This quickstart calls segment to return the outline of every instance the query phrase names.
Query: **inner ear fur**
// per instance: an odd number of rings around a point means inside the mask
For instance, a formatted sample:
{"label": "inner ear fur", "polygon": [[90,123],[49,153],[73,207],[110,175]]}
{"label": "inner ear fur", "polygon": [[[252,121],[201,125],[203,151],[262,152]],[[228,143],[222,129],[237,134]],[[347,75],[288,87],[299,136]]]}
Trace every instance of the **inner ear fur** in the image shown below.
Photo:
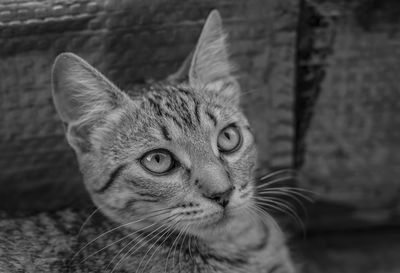
{"label": "inner ear fur", "polygon": [[87,150],[89,145],[89,138],[92,128],[96,123],[101,122],[108,113],[128,102],[129,98],[104,76],[84,60],[76,55],[71,53],[62,53],[55,60],[52,71],[52,92],[54,104],[57,112],[60,118],[67,126],[67,138],[69,142],[75,149],[82,150]]}
{"label": "inner ear fur", "polygon": [[177,72],[167,78],[168,82],[177,83],[186,81],[192,86],[200,90],[204,88],[212,89],[220,95],[229,99],[234,103],[239,103],[239,98],[240,88],[236,79],[233,75],[233,66],[229,59],[226,40],[226,34],[223,29],[221,16],[217,10],[213,10],[209,15],[202,30],[195,49],[191,52]]}

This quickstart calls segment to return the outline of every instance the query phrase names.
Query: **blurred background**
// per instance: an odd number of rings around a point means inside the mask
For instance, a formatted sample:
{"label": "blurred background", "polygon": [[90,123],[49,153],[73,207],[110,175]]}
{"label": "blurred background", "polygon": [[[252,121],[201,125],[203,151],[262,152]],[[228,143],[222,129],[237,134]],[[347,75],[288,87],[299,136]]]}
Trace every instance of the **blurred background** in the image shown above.
{"label": "blurred background", "polygon": [[55,57],[62,52],[69,51],[80,55],[123,89],[128,90],[149,79],[163,79],[174,72],[194,47],[208,13],[214,8],[220,11],[229,37],[232,59],[240,68],[238,75],[243,91],[242,104],[255,130],[260,153],[260,174],[279,169],[296,168],[299,177],[292,183],[315,193],[314,204],[305,203],[308,213],[299,212],[306,229],[292,228],[295,255],[308,272],[364,272],[400,272],[400,158],[400,86],[398,74],[400,70],[400,1],[396,0],[185,0],[118,0],[0,0],[0,209],[11,213],[49,211],[72,206],[77,207],[90,206],[77,166],[75,156],[67,144],[51,100],[50,69]]}

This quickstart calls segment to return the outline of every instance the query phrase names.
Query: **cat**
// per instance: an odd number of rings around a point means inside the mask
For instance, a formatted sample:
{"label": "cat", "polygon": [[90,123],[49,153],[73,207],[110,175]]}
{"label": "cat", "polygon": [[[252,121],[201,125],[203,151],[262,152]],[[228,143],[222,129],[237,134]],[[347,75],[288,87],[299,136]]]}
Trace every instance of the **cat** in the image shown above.
{"label": "cat", "polygon": [[58,115],[66,127],[66,139],[76,154],[85,185],[99,213],[81,229],[80,241],[76,235],[81,224],[90,213],[68,209],[53,213],[44,213],[26,218],[0,220],[0,272],[153,272],[288,273],[296,272],[286,245],[284,236],[273,220],[257,210],[253,200],[256,193],[255,174],[257,154],[254,138],[249,123],[240,108],[240,87],[233,74],[227,51],[226,39],[218,11],[213,10],[208,17],[195,48],[178,71],[162,82],[152,84],[139,92],[123,92],[98,71],[81,58],[71,53],[62,53],[56,59],[52,70],[53,99]]}

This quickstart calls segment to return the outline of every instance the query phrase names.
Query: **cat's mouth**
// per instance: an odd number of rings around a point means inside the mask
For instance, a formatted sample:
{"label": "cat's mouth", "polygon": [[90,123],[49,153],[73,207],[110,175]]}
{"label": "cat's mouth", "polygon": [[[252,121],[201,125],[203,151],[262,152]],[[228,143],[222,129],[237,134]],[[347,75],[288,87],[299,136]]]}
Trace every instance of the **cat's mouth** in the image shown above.
{"label": "cat's mouth", "polygon": [[206,214],[207,215],[196,216],[189,219],[184,219],[182,222],[186,224],[192,225],[193,228],[197,230],[207,230],[222,227],[227,225],[233,220],[234,220],[237,215],[237,210],[243,206],[239,206],[234,207],[226,208]]}
{"label": "cat's mouth", "polygon": [[223,218],[225,213],[218,211],[219,212],[215,212],[204,215],[199,216],[195,216],[191,218],[185,219],[181,219],[181,222],[191,224],[195,224],[201,226],[206,225],[219,220],[221,218]]}

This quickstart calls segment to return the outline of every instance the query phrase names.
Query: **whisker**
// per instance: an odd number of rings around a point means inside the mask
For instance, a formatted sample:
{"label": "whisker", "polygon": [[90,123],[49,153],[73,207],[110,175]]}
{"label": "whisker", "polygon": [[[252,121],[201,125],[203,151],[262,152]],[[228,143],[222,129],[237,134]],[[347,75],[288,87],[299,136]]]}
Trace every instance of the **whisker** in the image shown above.
{"label": "whisker", "polygon": [[[137,237],[131,239],[128,243],[119,250],[115,256],[114,254],[114,256],[108,264],[105,271],[108,271],[108,269],[111,265],[112,263],[113,265],[114,260],[116,260],[119,255],[135,241],[139,236],[135,236]],[[111,272],[115,270],[117,265],[119,264],[117,263],[116,267],[115,265]]]}
{"label": "whisker", "polygon": [[[258,200],[258,204],[263,205],[269,206],[269,207],[287,214],[291,216],[295,222],[296,222],[301,226],[304,231],[305,229],[305,228],[304,224],[301,219],[293,208],[289,205],[281,200],[277,199],[270,199],[266,200]],[[285,208],[286,210],[282,209]]]}
{"label": "whisker", "polygon": [[[153,243],[143,256],[143,257],[140,262],[137,268],[136,273],[138,273],[139,270],[142,264],[142,263],[147,255],[158,242],[158,241],[162,239],[164,235],[171,231],[171,227],[170,227],[167,225],[161,232],[157,234],[157,236],[160,235],[160,237],[154,242]],[[143,268],[142,271],[145,270],[146,267],[148,263],[146,263]],[[153,252],[153,255],[152,254],[149,260],[150,260],[154,254],[156,252]],[[172,226],[176,226],[177,223],[176,223]],[[157,247],[156,251],[158,249]],[[165,239],[164,240],[165,242]]]}
{"label": "whisker", "polygon": [[[255,206],[257,206],[257,204],[253,204],[247,208],[247,211],[251,214],[248,214],[252,216],[251,218],[255,220],[253,220],[256,225],[257,223],[257,219],[261,217],[260,216],[257,211],[254,207]],[[265,221],[261,219],[263,222]]]}
{"label": "whisker", "polygon": [[161,236],[167,235],[166,236],[164,239],[155,250],[148,260],[144,266],[142,271],[144,272],[148,264],[151,260],[152,258],[155,254],[166,241],[173,233],[174,232],[174,228],[179,224],[179,221],[175,223]]}
{"label": "whisker", "polygon": [[[117,253],[109,263],[106,268],[106,272],[107,270],[118,256],[133,243],[135,242],[135,239],[136,239],[140,236],[136,236],[135,238],[132,238],[132,240],[119,250]],[[132,248],[129,248],[129,249],[122,257],[113,268],[111,272],[113,272],[124,259],[133,248],[144,240],[143,239],[142,237],[140,240],[136,242]],[[160,226],[152,232],[151,231],[150,235],[155,231],[156,231],[162,227],[163,226]],[[140,249],[141,247],[137,248]],[[148,235],[144,236],[147,237],[147,236]],[[159,223],[154,223],[157,224]]]}
{"label": "whisker", "polygon": [[[270,198],[269,194],[270,195],[274,196],[277,195],[282,195],[285,197],[293,199],[301,208],[304,214],[308,217],[307,210],[305,206],[301,200],[296,196],[292,193],[284,191],[280,191],[268,190],[270,191],[265,191],[260,194],[257,195],[257,197],[262,198]],[[300,196],[303,198],[307,201],[312,202],[312,199],[304,196]]]}
{"label": "whisker", "polygon": [[[171,251],[174,247],[175,243],[177,243],[177,241],[181,234],[182,230],[179,230],[179,232],[172,244],[168,252],[167,258],[165,264],[164,271],[165,273],[168,265],[168,263],[169,257],[171,253]],[[172,265],[174,268],[174,261]]]}
{"label": "whisker", "polygon": [[254,216],[254,215],[249,207],[244,207],[244,211],[250,214],[247,214],[250,216],[250,220],[254,223],[257,224],[257,220]]}
{"label": "whisker", "polygon": [[175,257],[176,249],[179,243],[179,241],[182,235],[184,234],[185,230],[183,227],[179,232],[178,236],[177,237],[178,240],[176,242],[175,248],[173,243],[172,247],[173,249],[172,262],[173,270],[175,267]]}
{"label": "whisker", "polygon": [[[145,240],[160,229],[164,227],[165,225],[169,223],[175,219],[177,215],[172,215],[163,220],[163,221],[167,220],[167,222],[161,225],[157,228],[142,238],[131,247],[122,257],[116,264],[113,268],[111,272],[112,273],[118,268],[119,264],[121,264],[128,256],[133,254],[140,249],[145,245]],[[112,260],[108,265],[106,268],[106,271],[108,268],[119,254],[131,244],[134,240],[133,240],[124,247],[123,247]],[[130,252],[139,244],[141,244],[134,252],[130,254]],[[150,240],[154,238],[153,236]]]}
{"label": "whisker", "polygon": [[279,178],[266,182],[265,182],[256,186],[257,189],[259,189],[270,186],[277,183],[290,180],[295,178],[291,176],[286,176],[284,177]]}
{"label": "whisker", "polygon": [[272,187],[274,188],[264,189],[256,193],[261,195],[264,194],[284,194],[288,195],[292,194],[301,197],[310,202],[314,202],[315,201],[311,197],[304,194],[305,193],[312,195],[314,195],[315,194],[311,191],[306,190],[304,189],[292,187]]}
{"label": "whisker", "polygon": [[[215,272],[215,266],[211,265],[208,261],[206,262],[204,262],[204,257],[201,256],[203,260],[203,266],[207,266],[207,267],[210,271],[208,272]],[[196,240],[195,243],[196,251],[201,255],[202,255],[200,250],[199,249],[199,240]],[[207,256],[206,259],[208,256],[207,254]]]}
{"label": "whisker", "polygon": [[170,209],[171,208],[166,208],[164,209],[156,210],[149,213],[157,212],[161,212],[158,214],[154,215],[150,215],[144,218],[134,221],[129,222],[116,227],[109,230],[98,236],[94,239],[89,242],[82,247],[72,256],[71,260],[72,260],[88,246],[100,238],[116,230],[126,226],[131,225],[138,222],[143,221],[152,217],[158,216],[166,213],[165,211]]}
{"label": "whisker", "polygon": [[285,186],[281,186],[283,187],[274,187],[276,188],[280,188],[285,189],[294,190],[302,192],[304,192],[315,195],[317,194],[316,192],[308,189],[297,187]]}
{"label": "whisker", "polygon": [[182,240],[182,244],[181,242],[178,254],[178,258],[179,272],[183,271],[182,270],[180,260],[181,253],[183,244],[185,243],[185,239],[187,235],[187,232],[189,228],[190,224],[189,225],[188,223],[184,229],[184,235]]}
{"label": "whisker", "polygon": [[[256,212],[261,213],[261,215],[268,219],[272,225],[274,225],[276,229],[282,233],[282,231],[280,227],[274,218],[268,213],[264,210],[257,205],[259,204],[254,204],[254,205],[250,207],[256,211]],[[261,217],[261,219],[267,226],[268,224],[263,217]]]}
{"label": "whisker", "polygon": [[[195,263],[192,253],[191,248],[191,244],[193,236],[191,235],[189,235],[189,239],[188,246],[189,256],[191,260],[193,265],[194,265],[194,261]],[[193,268],[194,270],[194,267]]]}
{"label": "whisker", "polygon": [[[281,188],[284,190],[288,190],[286,191],[292,192],[297,194],[301,194],[302,192],[303,196],[310,197],[312,202],[313,200],[311,196],[317,197],[318,195],[319,194],[315,191],[308,189],[297,187],[295,187],[285,186]],[[304,195],[306,194],[312,195],[310,196]]]}
{"label": "whisker", "polygon": [[263,175],[258,179],[262,181],[268,179],[271,177],[278,175],[284,174],[288,174],[288,173],[292,175],[293,177],[296,173],[296,170],[290,169],[283,169],[275,171],[274,171],[270,173]]}
{"label": "whisker", "polygon": [[136,234],[142,231],[158,224],[159,223],[152,223],[152,224],[142,228],[133,232],[128,234],[129,235],[124,236],[116,241],[113,242],[91,254],[85,257],[86,258],[82,260],[81,263],[85,261],[91,257],[102,251],[107,248],[127,238],[131,237]]}
{"label": "whisker", "polygon": [[86,219],[82,224],[78,232],[77,237],[78,238],[79,238],[82,231],[85,226],[93,216],[93,215],[99,211],[99,208],[96,208]]}
{"label": "whisker", "polygon": [[[190,258],[192,263],[192,272],[196,272],[197,265],[194,256],[193,258],[192,249],[192,242],[194,241],[196,248],[197,252],[198,251],[197,244],[198,238],[194,235],[189,234],[189,241],[188,245]],[[191,225],[193,228],[198,228],[199,224],[197,223],[195,223]]]}

